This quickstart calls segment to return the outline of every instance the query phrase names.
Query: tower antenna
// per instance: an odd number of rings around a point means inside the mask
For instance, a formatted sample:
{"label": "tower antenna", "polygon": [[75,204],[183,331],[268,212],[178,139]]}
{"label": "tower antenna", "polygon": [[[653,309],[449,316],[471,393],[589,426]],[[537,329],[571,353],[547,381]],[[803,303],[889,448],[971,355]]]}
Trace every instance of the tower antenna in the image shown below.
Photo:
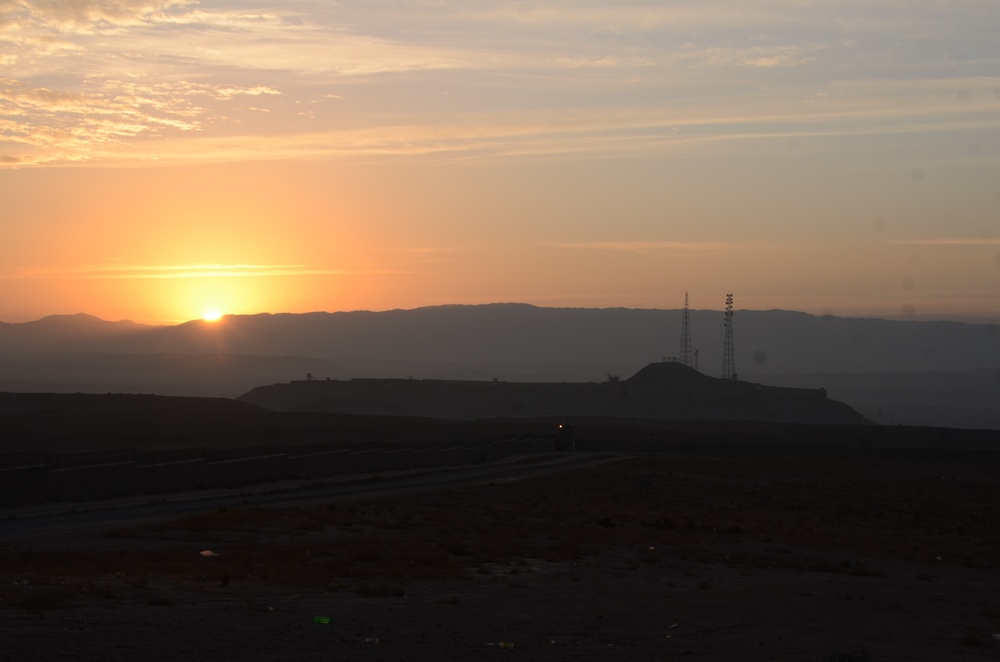
{"label": "tower antenna", "polygon": [[680,349],[680,360],[682,364],[689,367],[693,367],[692,352],[692,344],[689,313],[688,298],[688,294],[686,291],[685,296],[685,302],[683,314],[682,329]]}
{"label": "tower antenna", "polygon": [[723,361],[722,378],[737,381],[737,375],[735,366],[733,332],[733,294],[727,294],[726,302],[725,323],[725,331]]}

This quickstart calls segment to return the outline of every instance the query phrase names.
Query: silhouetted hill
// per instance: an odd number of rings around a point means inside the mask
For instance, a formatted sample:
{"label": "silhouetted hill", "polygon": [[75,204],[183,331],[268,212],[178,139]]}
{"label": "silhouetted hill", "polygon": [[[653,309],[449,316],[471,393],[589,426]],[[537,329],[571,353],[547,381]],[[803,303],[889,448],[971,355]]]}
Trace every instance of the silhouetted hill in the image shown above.
{"label": "silhouetted hill", "polygon": [[[194,321],[175,326],[151,327],[125,322],[107,322],[85,315],[55,316],[24,324],[0,324],[0,389],[216,395],[233,397],[258,385],[304,378],[397,377],[533,382],[602,381],[610,375],[629,375],[648,364],[679,353],[682,310],[543,308],[522,304],[429,307],[410,310],[228,316],[218,323]],[[788,311],[739,311],[734,320],[737,372],[742,380],[831,389],[831,397],[844,400],[876,420],[880,410],[884,421],[970,427],[1000,425],[1000,403],[973,373],[980,370],[1000,380],[1000,326],[993,324],[839,318]],[[718,375],[722,366],[723,312],[695,310],[690,312],[694,348],[699,350],[698,368],[707,375]],[[881,373],[951,375],[949,379],[924,378],[920,389],[896,389],[882,398],[883,382],[870,377]],[[836,375],[854,375],[849,390]]]}
{"label": "silhouetted hill", "polygon": [[140,334],[146,334],[158,328],[139,324],[129,321],[108,322],[93,316],[84,314],[50,316],[31,322],[13,324],[0,322],[0,351],[86,351],[93,347],[108,347],[126,338]]}
{"label": "silhouetted hill", "polygon": [[243,401],[280,411],[306,411],[351,414],[403,415],[450,419],[531,418],[569,416],[711,420],[735,420],[825,424],[867,424],[861,415],[842,403],[829,400],[823,390],[780,388],[708,377],[674,361],[648,365],[628,380],[612,380],[602,383],[540,383],[476,382],[453,380],[371,379],[303,381],[259,387],[240,397]]}
{"label": "silhouetted hill", "polygon": [[[201,355],[218,353],[269,356],[302,356],[341,361],[422,362],[426,364],[591,366],[632,372],[651,362],[678,353],[682,310],[542,308],[523,304],[492,304],[473,306],[441,306],[407,310],[229,316],[216,323],[194,321],[171,327],[147,327],[129,322],[104,322],[88,316],[49,317],[32,323],[0,325],[0,351],[59,351]],[[741,374],[778,374],[958,371],[1000,366],[1000,325],[819,317],[795,311],[737,311],[735,318],[736,367]],[[721,368],[723,324],[721,311],[691,310],[694,347],[700,351],[699,369],[713,375]]]}
{"label": "silhouetted hill", "polygon": [[831,397],[848,403],[875,423],[923,426],[947,426],[987,429],[1000,429],[1000,369],[981,369],[961,372],[903,372],[872,374],[856,374],[766,375],[761,378],[762,382],[774,385],[800,388],[823,384]]}
{"label": "silhouetted hill", "polygon": [[0,352],[0,391],[27,392],[133,393],[178,396],[235,397],[262,383],[303,378],[308,372],[319,371],[326,375],[351,376],[345,369],[329,361],[300,357],[252,356],[217,353],[213,354],[193,355],[176,353],[135,354],[50,352]]}

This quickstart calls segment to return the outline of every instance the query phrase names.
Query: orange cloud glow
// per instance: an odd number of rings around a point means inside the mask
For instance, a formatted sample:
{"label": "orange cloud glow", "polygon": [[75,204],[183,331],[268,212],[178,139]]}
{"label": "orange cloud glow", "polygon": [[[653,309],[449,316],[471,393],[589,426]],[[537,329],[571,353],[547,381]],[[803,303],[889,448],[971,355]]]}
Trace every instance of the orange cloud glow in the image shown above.
{"label": "orange cloud glow", "polygon": [[0,3],[0,184],[5,234],[0,246],[0,321],[18,321],[66,311],[150,321],[198,319],[208,310],[238,313],[415,307],[430,304],[518,301],[548,305],[663,307],[678,306],[678,292],[737,293],[740,305],[893,316],[903,309],[929,315],[995,314],[1000,261],[999,236],[1000,12],[993,2],[878,3],[805,1],[626,3],[586,0],[571,5],[450,2],[339,3],[160,0],[9,1]]}

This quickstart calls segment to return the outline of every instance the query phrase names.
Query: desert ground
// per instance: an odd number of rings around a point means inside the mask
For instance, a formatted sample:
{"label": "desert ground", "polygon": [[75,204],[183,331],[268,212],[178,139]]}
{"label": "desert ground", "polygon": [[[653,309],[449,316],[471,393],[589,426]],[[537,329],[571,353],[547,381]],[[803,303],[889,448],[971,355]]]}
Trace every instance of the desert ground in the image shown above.
{"label": "desert ground", "polygon": [[[0,655],[3,659],[142,660],[214,659],[309,660],[470,660],[504,658],[527,660],[810,660],[823,661],[999,659],[1000,631],[1000,481],[995,463],[781,456],[604,453],[581,465],[535,477],[494,479],[393,494],[392,489],[305,505],[222,507],[178,518],[121,526],[104,523],[43,538],[5,541],[0,548]],[[396,477],[370,478],[389,489]]]}

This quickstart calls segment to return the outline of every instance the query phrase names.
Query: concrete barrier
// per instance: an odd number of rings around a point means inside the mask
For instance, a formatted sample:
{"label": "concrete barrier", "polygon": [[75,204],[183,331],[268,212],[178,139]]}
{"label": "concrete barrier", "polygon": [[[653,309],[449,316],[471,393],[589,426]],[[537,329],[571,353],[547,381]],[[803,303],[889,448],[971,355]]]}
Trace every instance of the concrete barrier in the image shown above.
{"label": "concrete barrier", "polygon": [[0,464],[0,505],[10,506],[45,501],[81,501],[144,494],[169,493],[202,488],[237,487],[258,483],[288,479],[312,479],[350,474],[361,474],[469,464],[516,455],[556,450],[556,440],[541,438],[508,438],[461,443],[433,444],[410,442],[373,443],[354,447],[342,442],[327,442],[298,447],[281,444],[229,449],[190,448],[159,451],[114,450],[52,455],[40,451],[6,455],[7,468]]}
{"label": "concrete barrier", "polygon": [[39,466],[48,464],[48,455],[46,451],[14,451],[10,452],[0,453],[0,470],[23,467]]}
{"label": "concrete barrier", "polygon": [[108,498],[139,493],[143,492],[145,488],[138,483],[135,462],[121,462],[110,464],[92,466],[59,468],[53,468],[48,472],[45,499],[52,501],[83,501]]}
{"label": "concrete barrier", "polygon": [[312,479],[340,475],[348,472],[348,460],[352,454],[349,450],[343,449],[316,453],[289,456],[287,461],[290,478]]}
{"label": "concrete barrier", "polygon": [[110,449],[112,450],[69,453],[49,456],[48,463],[55,469],[112,465],[127,462],[135,462],[136,454],[135,449]]}
{"label": "concrete barrier", "polygon": [[50,469],[49,465],[34,465],[0,470],[0,505],[7,506],[14,506],[29,503],[36,503],[45,500]]}
{"label": "concrete barrier", "polygon": [[288,454],[275,454],[248,457],[207,463],[205,467],[205,475],[206,487],[238,487],[256,483],[280,480],[288,477]]}
{"label": "concrete barrier", "polygon": [[169,493],[197,489],[208,485],[212,482],[208,479],[207,460],[203,459],[193,459],[180,461],[136,466],[135,472],[138,478],[139,483],[144,486],[144,493]]}

